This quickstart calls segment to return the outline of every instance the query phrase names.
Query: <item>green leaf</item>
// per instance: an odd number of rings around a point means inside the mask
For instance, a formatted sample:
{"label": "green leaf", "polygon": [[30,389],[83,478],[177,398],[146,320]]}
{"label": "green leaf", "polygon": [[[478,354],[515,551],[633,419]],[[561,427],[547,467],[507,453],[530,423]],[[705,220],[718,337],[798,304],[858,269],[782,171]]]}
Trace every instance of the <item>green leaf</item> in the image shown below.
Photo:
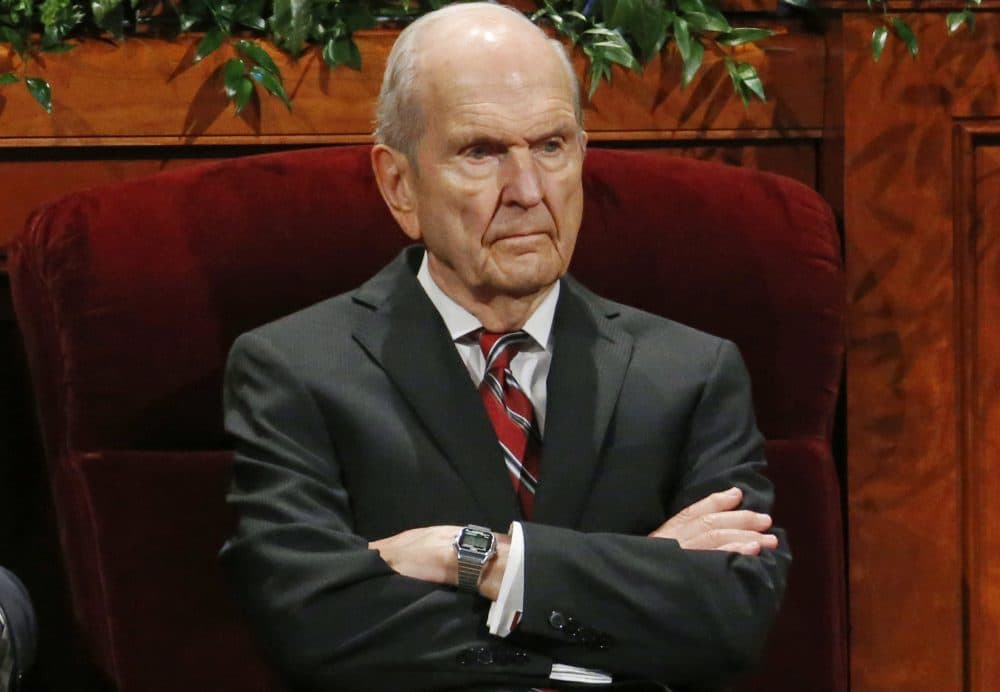
{"label": "green leaf", "polygon": [[262,8],[262,4],[258,2],[241,4],[236,8],[232,18],[237,23],[254,30],[262,32],[266,30],[266,22],[261,15]]}
{"label": "green leaf", "polygon": [[711,31],[716,32],[730,32],[732,28],[724,16],[714,7],[706,4],[700,0],[678,0],[678,11],[683,14],[691,29],[697,32]]}
{"label": "green leaf", "polygon": [[312,25],[311,3],[307,0],[274,0],[273,6],[274,12],[269,22],[275,44],[293,55],[299,55],[303,50]]}
{"label": "green leaf", "polygon": [[51,113],[52,109],[50,85],[43,79],[36,77],[27,77],[24,81],[29,92],[36,101],[44,108],[47,113]]}
{"label": "green leaf", "polygon": [[340,7],[345,9],[344,20],[346,28],[349,33],[359,30],[374,28],[377,24],[375,17],[370,10],[367,3],[360,4],[346,3]]}
{"label": "green leaf", "polygon": [[784,4],[809,10],[814,10],[815,6],[812,0],[781,0]]}
{"label": "green leaf", "polygon": [[261,67],[271,72],[281,80],[280,70],[266,51],[259,44],[245,40],[241,40],[236,43],[237,51]]}
{"label": "green leaf", "polygon": [[919,52],[919,46],[918,41],[912,30],[909,26],[903,19],[897,17],[893,19],[893,29],[897,36],[904,42],[913,58],[916,58]]}
{"label": "green leaf", "polygon": [[669,22],[669,14],[660,3],[647,0],[603,0],[602,11],[605,26],[619,30],[622,35],[630,38],[638,50],[640,60],[645,63],[660,51],[666,39],[666,33]]}
{"label": "green leaf", "polygon": [[716,43],[724,45],[733,46],[742,45],[748,43],[753,43],[766,38],[773,36],[775,32],[767,29],[746,27],[748,28],[734,28],[730,31],[719,35],[715,38]]}
{"label": "green leaf", "polygon": [[747,63],[739,63],[737,66],[737,72],[745,87],[762,101],[766,101],[766,96],[763,84],[755,67]]}
{"label": "green leaf", "polygon": [[26,50],[26,45],[24,37],[13,28],[5,26],[0,26],[0,39],[10,44],[14,51],[20,55],[24,54]]}
{"label": "green leaf", "polygon": [[122,4],[122,0],[92,0],[91,4],[91,8],[94,20],[98,27],[106,31],[117,39],[121,39],[123,34],[124,10]]}
{"label": "green leaf", "polygon": [[245,77],[246,71],[246,66],[242,59],[232,58],[226,62],[223,70],[225,93],[229,99],[233,99],[237,94],[240,81]]}
{"label": "green leaf", "polygon": [[691,52],[691,41],[689,29],[687,22],[684,18],[677,16],[674,21],[673,27],[674,37],[680,54],[683,61],[686,63]]}
{"label": "green leaf", "polygon": [[43,0],[40,9],[39,18],[43,27],[43,44],[53,45],[59,43],[69,33],[80,24],[84,17],[83,12],[72,0]]}
{"label": "green leaf", "polygon": [[285,104],[287,109],[291,112],[291,102],[282,84],[275,75],[259,66],[255,66],[250,71],[250,75],[252,79],[262,85],[268,92],[277,97]]}
{"label": "green leaf", "polygon": [[883,26],[878,26],[873,32],[871,38],[872,57],[875,63],[879,61],[885,47],[888,35],[888,29]]}
{"label": "green leaf", "polygon": [[623,26],[625,33],[630,35],[639,51],[639,57],[643,63],[647,62],[660,52],[666,40],[668,29],[673,17],[673,13],[666,10],[658,3],[653,3],[646,0],[638,0],[637,7],[632,14],[631,23]]}
{"label": "green leaf", "polygon": [[0,74],[0,86],[4,86],[12,84],[20,81],[18,77],[12,72],[8,72],[6,73]]}
{"label": "green leaf", "polygon": [[[589,70],[591,79],[587,97],[592,99],[602,79],[607,80],[610,84],[611,80],[611,64],[599,57],[592,56],[588,53],[590,60],[590,66]],[[584,48],[586,53],[588,48]]]}
{"label": "green leaf", "polygon": [[331,68],[339,65],[344,65],[356,70],[360,70],[361,66],[361,57],[360,52],[353,40],[349,35],[341,35],[326,42],[323,51],[323,58],[325,63]]}
{"label": "green leaf", "polygon": [[351,37],[345,34],[329,40],[323,48],[323,61],[332,68],[338,65],[346,65],[352,69],[357,70],[361,70],[361,53]]}
{"label": "green leaf", "polygon": [[690,83],[702,65],[704,49],[701,43],[696,39],[691,42],[688,58],[683,61],[682,78],[681,85],[683,89]]}
{"label": "green leaf", "polygon": [[967,8],[960,12],[949,13],[946,18],[946,22],[949,33],[954,33],[960,29],[962,25],[967,23],[971,32],[975,25],[975,14]]}
{"label": "green leaf", "polygon": [[741,99],[745,107],[748,107],[752,96],[756,96],[762,101],[766,101],[766,95],[762,83],[756,70],[751,64],[741,62],[737,63],[727,56],[724,62],[727,71],[732,81],[734,90]]}
{"label": "green leaf", "polygon": [[202,21],[202,17],[192,14],[187,14],[183,13],[179,15],[180,27],[181,33],[186,32]]}
{"label": "green leaf", "polygon": [[253,83],[250,78],[245,76],[240,78],[236,86],[236,91],[233,99],[235,104],[235,114],[239,115],[247,104],[252,96],[254,89]]}
{"label": "green leaf", "polygon": [[[601,40],[588,41],[585,50],[592,60],[596,57],[600,61],[619,64],[637,71],[641,70],[641,66],[632,52],[631,48],[618,31],[598,26],[583,32],[586,37],[599,37]],[[610,77],[610,65],[605,69]]]}
{"label": "green leaf", "polygon": [[733,89],[743,102],[744,107],[748,107],[750,96],[749,91],[744,85],[739,75],[736,65],[733,60],[727,57],[724,61],[725,66],[733,85]]}
{"label": "green leaf", "polygon": [[232,22],[233,16],[236,10],[236,5],[232,3],[222,2],[218,0],[209,0],[208,5],[215,26],[225,34],[232,34]]}
{"label": "green leaf", "polygon": [[193,60],[194,63],[198,63],[220,47],[226,35],[220,30],[214,29],[205,34],[198,45]]}
{"label": "green leaf", "polygon": [[954,33],[965,23],[966,17],[964,10],[963,12],[955,12],[947,14],[946,19],[946,23],[949,33]]}

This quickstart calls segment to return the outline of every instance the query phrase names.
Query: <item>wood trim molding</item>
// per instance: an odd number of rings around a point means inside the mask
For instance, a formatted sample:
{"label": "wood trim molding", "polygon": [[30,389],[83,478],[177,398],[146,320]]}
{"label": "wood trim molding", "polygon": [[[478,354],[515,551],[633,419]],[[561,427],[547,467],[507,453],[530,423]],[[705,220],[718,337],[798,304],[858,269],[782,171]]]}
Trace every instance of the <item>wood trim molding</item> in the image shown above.
{"label": "wood trim molding", "polygon": [[[996,632],[997,624],[988,606],[996,598],[997,542],[990,529],[996,517],[997,492],[1000,488],[1000,472],[989,472],[991,464],[990,453],[984,437],[984,387],[990,386],[984,378],[983,358],[995,358],[995,353],[981,347],[986,326],[981,319],[980,297],[987,284],[981,275],[985,243],[999,243],[1000,237],[984,239],[977,188],[980,174],[977,164],[977,148],[989,142],[1000,148],[1000,118],[971,120],[956,119],[953,129],[954,187],[954,230],[956,401],[958,411],[957,454],[961,477],[959,507],[962,524],[963,596],[963,664],[966,692],[992,692],[1000,672],[993,655],[1000,640]],[[1000,287],[990,286],[989,290],[1000,291]]]}

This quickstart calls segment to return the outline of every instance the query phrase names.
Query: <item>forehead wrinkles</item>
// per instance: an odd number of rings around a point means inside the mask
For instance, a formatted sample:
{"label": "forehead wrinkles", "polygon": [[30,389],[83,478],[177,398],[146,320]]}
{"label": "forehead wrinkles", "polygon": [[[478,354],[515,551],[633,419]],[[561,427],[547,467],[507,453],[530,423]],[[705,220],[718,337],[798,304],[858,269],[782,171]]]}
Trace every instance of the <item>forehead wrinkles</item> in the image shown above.
{"label": "forehead wrinkles", "polygon": [[493,101],[478,101],[453,105],[447,112],[445,116],[455,132],[462,136],[474,133],[482,133],[516,139],[523,138],[530,140],[565,129],[576,130],[576,122],[572,106],[561,99],[553,97],[534,103],[526,103],[517,107],[499,108]]}

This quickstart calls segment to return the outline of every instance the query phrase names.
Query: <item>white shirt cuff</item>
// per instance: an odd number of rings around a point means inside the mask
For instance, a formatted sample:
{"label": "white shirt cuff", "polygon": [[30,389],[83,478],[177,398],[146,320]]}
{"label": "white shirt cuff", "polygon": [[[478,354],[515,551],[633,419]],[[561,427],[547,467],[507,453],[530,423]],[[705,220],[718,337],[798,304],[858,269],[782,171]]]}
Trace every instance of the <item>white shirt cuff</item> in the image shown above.
{"label": "white shirt cuff", "polygon": [[499,589],[497,600],[492,603],[487,618],[487,625],[491,634],[501,637],[508,636],[517,623],[523,610],[524,586],[524,545],[522,528],[520,522],[512,522],[509,531],[511,538],[506,567]]}

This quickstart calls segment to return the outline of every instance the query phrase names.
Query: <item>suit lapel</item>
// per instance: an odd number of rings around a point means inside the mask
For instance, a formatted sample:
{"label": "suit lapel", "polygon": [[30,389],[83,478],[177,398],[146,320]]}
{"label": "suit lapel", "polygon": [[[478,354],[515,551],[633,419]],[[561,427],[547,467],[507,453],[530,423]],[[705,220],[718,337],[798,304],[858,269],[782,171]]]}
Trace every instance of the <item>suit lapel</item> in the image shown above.
{"label": "suit lapel", "polygon": [[543,446],[540,485],[536,496],[534,521],[553,525],[576,527],[593,483],[605,434],[619,394],[632,352],[632,337],[612,324],[617,310],[608,310],[571,278],[565,278],[553,326],[553,358],[547,386],[546,423]]}
{"label": "suit lapel", "polygon": [[496,441],[496,437],[479,397],[439,315],[416,280],[415,274],[422,255],[420,248],[412,248],[356,292],[355,301],[374,308],[370,318],[355,331],[354,338],[384,370],[411,406],[440,450],[464,481],[484,512],[482,521],[499,530],[505,530],[509,522],[519,517],[518,505]]}

